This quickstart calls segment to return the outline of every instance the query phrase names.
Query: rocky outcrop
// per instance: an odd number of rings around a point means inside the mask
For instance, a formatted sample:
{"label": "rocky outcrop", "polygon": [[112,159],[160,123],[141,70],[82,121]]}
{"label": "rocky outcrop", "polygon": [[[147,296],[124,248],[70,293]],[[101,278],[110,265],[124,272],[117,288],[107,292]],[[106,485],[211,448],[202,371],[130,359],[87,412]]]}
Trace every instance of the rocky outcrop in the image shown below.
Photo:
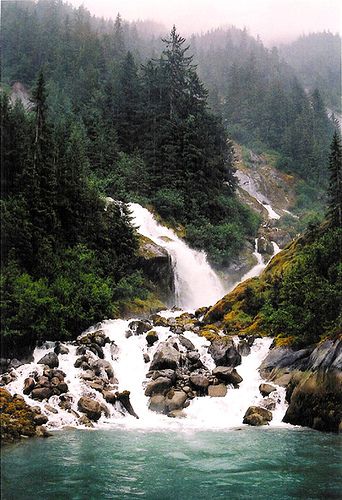
{"label": "rocky outcrop", "polygon": [[38,437],[47,437],[50,435],[47,431],[43,424],[47,423],[48,419],[45,415],[42,414],[39,407],[32,407],[26,404],[23,397],[18,395],[13,395],[4,388],[0,388],[0,401],[1,423],[1,443],[8,443],[13,442],[22,438],[37,436]]}
{"label": "rocky outcrop", "polygon": [[337,432],[341,431],[342,411],[342,339],[333,340],[329,339],[324,341],[317,345],[305,349],[295,350],[290,347],[273,347],[263,362],[260,368],[262,377],[286,388],[286,395],[289,406],[284,417],[284,422],[313,428],[320,431]]}
{"label": "rocky outcrop", "polygon": [[171,258],[166,250],[145,236],[139,235],[139,240],[140,244],[138,253],[139,257],[139,267],[143,270],[145,274],[153,284],[157,295],[164,303],[170,303],[174,295],[174,276]]}

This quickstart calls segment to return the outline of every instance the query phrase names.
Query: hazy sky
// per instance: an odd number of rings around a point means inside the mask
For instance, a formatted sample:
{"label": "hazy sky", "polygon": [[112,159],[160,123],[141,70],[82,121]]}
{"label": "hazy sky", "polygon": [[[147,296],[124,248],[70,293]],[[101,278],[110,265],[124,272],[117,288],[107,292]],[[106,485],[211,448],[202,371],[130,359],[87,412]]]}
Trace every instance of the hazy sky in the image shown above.
{"label": "hazy sky", "polygon": [[290,39],[298,35],[312,31],[330,30],[335,33],[341,30],[341,0],[166,0],[69,0],[73,5],[78,6],[82,4],[92,13],[98,16],[115,17],[118,11],[126,20],[151,19],[164,23],[168,29],[174,24],[185,34],[202,31],[224,25],[233,24],[241,28],[246,26],[253,35],[259,34],[265,43]]}

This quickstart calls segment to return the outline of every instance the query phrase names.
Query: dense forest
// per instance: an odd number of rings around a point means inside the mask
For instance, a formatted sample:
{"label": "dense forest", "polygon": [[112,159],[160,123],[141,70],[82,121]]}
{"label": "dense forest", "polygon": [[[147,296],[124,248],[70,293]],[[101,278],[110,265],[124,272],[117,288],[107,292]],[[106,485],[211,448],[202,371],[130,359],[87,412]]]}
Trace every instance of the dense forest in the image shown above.
{"label": "dense forest", "polygon": [[[276,153],[278,167],[324,189],[328,186],[327,159],[334,125],[327,115],[320,89],[306,92],[296,72],[279,55],[276,49],[269,50],[243,30],[231,28],[191,37],[190,46],[174,27],[168,35],[159,36],[164,28],[152,23],[127,23],[118,15],[114,22],[93,17],[82,7],[75,9],[59,0],[27,1],[2,3],[2,223],[3,227],[2,272],[2,314],[4,339],[9,351],[17,342],[17,335],[22,336],[22,344],[33,343],[48,334],[50,339],[74,336],[87,326],[104,318],[117,316],[123,303],[135,298],[148,299],[150,292],[149,283],[140,270],[137,261],[138,240],[126,208],[120,202],[138,202],[153,209],[167,223],[177,228],[192,246],[206,250],[212,263],[225,266],[238,254],[245,240],[256,235],[259,218],[239,202],[235,194],[237,181],[234,175],[234,151],[229,138],[260,151],[270,149]],[[30,89],[32,104],[26,107],[8,98],[13,82],[21,82]],[[108,206],[105,196],[118,201]]]}

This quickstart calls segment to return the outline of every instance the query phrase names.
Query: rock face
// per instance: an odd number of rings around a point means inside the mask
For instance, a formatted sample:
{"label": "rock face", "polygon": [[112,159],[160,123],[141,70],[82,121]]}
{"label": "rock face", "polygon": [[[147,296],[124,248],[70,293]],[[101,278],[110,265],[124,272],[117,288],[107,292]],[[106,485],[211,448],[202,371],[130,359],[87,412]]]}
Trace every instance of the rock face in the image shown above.
{"label": "rock face", "polygon": [[342,411],[342,339],[327,340],[314,347],[302,349],[296,351],[289,347],[273,348],[263,362],[261,366],[261,375],[279,385],[286,387],[286,396],[289,406],[283,420],[288,423],[310,427],[320,431],[337,432],[341,431]]}
{"label": "rock face", "polygon": [[233,341],[226,340],[213,340],[208,350],[215,362],[216,366],[224,366],[233,367],[238,366],[241,362],[241,356],[236,347]]}
{"label": "rock face", "polygon": [[338,432],[342,430],[342,373],[336,370],[335,371],[325,372],[321,371],[296,374],[293,378],[295,381],[295,385],[290,394],[290,398],[289,406],[285,415],[283,421],[295,425],[307,426],[317,430],[329,432]]}
{"label": "rock face", "polygon": [[157,296],[160,297],[163,302],[167,303],[171,302],[174,294],[174,276],[171,258],[164,248],[156,244],[151,240],[144,236],[140,236],[139,256],[140,266],[149,279],[154,285]]}
{"label": "rock face", "polygon": [[160,370],[168,368],[176,370],[180,360],[180,355],[179,351],[174,348],[170,343],[166,342],[161,342],[159,345],[151,363],[150,370]]}
{"label": "rock face", "polygon": [[101,416],[101,407],[100,403],[89,397],[85,396],[82,396],[78,402],[78,410],[83,413],[85,413],[88,418],[93,421],[98,421]]}
{"label": "rock face", "polygon": [[255,426],[268,425],[268,424],[272,419],[272,413],[266,409],[260,407],[252,406],[248,408],[248,409],[244,416],[243,423],[248,425]]}

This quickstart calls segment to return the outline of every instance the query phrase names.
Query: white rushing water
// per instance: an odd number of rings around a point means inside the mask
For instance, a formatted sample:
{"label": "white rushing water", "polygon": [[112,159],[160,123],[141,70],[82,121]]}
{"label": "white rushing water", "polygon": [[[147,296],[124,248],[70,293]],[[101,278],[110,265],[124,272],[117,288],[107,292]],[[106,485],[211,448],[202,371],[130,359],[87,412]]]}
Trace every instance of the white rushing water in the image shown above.
{"label": "white rushing water", "polygon": [[132,203],[128,205],[132,212],[133,218],[133,223],[138,229],[139,233],[149,238],[155,243],[167,250],[171,257],[175,276],[176,305],[185,310],[192,310],[205,305],[212,305],[224,295],[225,291],[219,278],[209,264],[206,255],[203,251],[197,251],[189,248],[187,244],[176,235],[174,231],[159,224],[154,217],[149,211],[138,204]]}
{"label": "white rushing water", "polygon": [[[173,345],[177,344],[177,349],[186,357],[186,350],[181,343],[178,336],[167,327],[157,326],[152,329],[158,333],[158,341],[152,346],[147,345],[146,334],[138,335],[127,334],[131,320],[107,320],[87,332],[101,329],[110,341],[103,347],[104,359],[110,363],[114,370],[116,381],[112,381],[111,391],[130,391],[130,400],[139,419],[124,414],[120,405],[113,405],[106,402],[101,392],[91,387],[82,377],[85,371],[75,367],[77,345],[73,343],[66,343],[70,353],[58,356],[60,369],[66,373],[65,381],[68,385],[69,408],[61,408],[61,401],[58,395],[53,396],[47,401],[40,402],[32,400],[29,395],[23,395],[28,404],[38,406],[49,417],[48,428],[58,429],[68,425],[80,426],[78,403],[81,396],[89,396],[106,406],[106,411],[94,426],[100,428],[123,427],[129,429],[227,429],[242,425],[243,416],[249,406],[262,404],[263,399],[259,391],[261,380],[258,368],[269,350],[271,338],[255,339],[250,355],[242,357],[242,363],[236,369],[243,379],[238,389],[229,386],[225,397],[195,397],[184,411],[186,418],[171,418],[148,410],[148,398],[144,395],[145,386],[150,380],[145,377],[150,368],[145,356],[151,361],[159,344],[171,337]],[[130,204],[134,223],[139,232],[167,250],[172,258],[176,281],[177,304],[184,309],[193,310],[200,306],[212,304],[224,295],[223,287],[218,277],[208,263],[205,254],[191,249],[171,230],[160,225],[149,211],[137,204]],[[7,386],[11,393],[23,394],[24,381],[28,377],[43,375],[43,365],[37,363],[43,355],[53,351],[55,344],[47,342],[43,347],[34,350],[34,362],[21,366],[15,370],[16,378]],[[215,366],[213,359],[208,352],[210,342],[193,331],[184,331],[183,335],[192,342],[205,368],[211,372]],[[271,425],[279,425],[286,409],[284,389],[277,387],[276,392],[272,394],[276,404]],[[258,275],[265,266],[262,257],[258,252],[256,240],[255,255],[258,262],[242,279]],[[161,313],[165,318],[173,318],[180,315],[183,311],[165,311]],[[86,351],[90,357],[89,364],[98,359],[92,352]],[[279,247],[273,242],[274,253],[279,252]]]}

